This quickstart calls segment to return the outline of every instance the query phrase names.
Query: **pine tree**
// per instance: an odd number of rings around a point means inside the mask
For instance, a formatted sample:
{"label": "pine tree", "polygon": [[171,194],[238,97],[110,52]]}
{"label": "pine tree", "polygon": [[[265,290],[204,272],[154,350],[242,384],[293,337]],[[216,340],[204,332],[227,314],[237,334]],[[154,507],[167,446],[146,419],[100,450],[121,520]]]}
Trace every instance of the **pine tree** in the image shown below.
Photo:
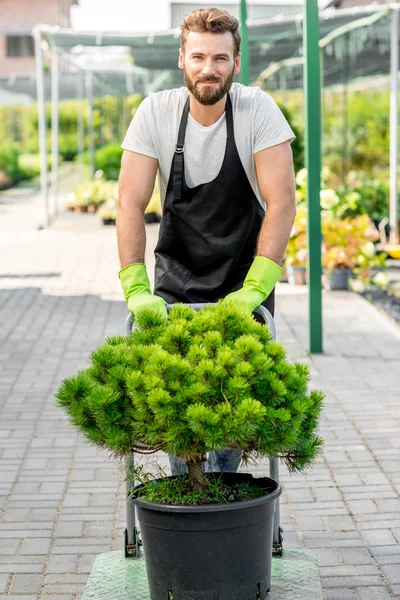
{"label": "pine tree", "polygon": [[146,454],[160,450],[177,455],[186,462],[193,490],[204,486],[202,466],[206,452],[227,448],[240,449],[246,459],[268,456],[280,456],[292,471],[301,471],[313,463],[323,442],[316,432],[323,403],[323,393],[309,390],[309,370],[306,364],[289,364],[283,345],[273,341],[267,327],[241,312],[226,301],[196,312],[188,306],[175,305],[166,323],[151,311],[143,311],[138,318],[137,327],[128,337],[113,337],[91,354],[89,367],[73,377],[64,380],[56,396],[60,405],[66,410],[72,423],[93,443],[121,457],[133,451]]}

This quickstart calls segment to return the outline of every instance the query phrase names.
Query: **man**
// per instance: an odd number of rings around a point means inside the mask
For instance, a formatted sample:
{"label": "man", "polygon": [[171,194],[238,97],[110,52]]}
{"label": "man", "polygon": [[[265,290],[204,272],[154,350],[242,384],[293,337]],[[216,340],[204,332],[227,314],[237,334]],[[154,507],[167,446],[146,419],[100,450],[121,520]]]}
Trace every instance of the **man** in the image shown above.
{"label": "man", "polygon": [[[183,20],[178,66],[184,71],[185,87],[152,94],[142,102],[128,130],[123,144],[117,229],[121,270],[119,274],[129,309],[134,313],[151,307],[166,315],[165,303],[213,302],[227,297],[250,314],[261,303],[274,313],[274,287],[282,272],[281,264],[295,216],[295,181],[290,143],[294,138],[293,132],[272,98],[258,88],[246,87],[231,81],[240,70],[240,38],[238,21],[227,12],[216,8],[196,9]],[[145,251],[144,212],[152,194],[158,169],[163,215],[156,249],[155,288],[152,295],[144,261]]]}

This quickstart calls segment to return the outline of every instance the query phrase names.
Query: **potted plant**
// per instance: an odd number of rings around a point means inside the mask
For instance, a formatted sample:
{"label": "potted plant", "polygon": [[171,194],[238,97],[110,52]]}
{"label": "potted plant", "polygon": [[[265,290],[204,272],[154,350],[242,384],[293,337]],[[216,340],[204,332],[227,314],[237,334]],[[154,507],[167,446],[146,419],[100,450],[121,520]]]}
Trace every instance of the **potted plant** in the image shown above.
{"label": "potted plant", "polygon": [[99,217],[102,219],[102,223],[107,226],[116,224],[117,211],[118,203],[116,198],[110,198],[99,208],[98,213]]}
{"label": "potted plant", "polygon": [[265,597],[270,586],[271,574],[273,517],[276,497],[280,494],[279,484],[268,478],[234,473],[206,473],[204,467],[205,455],[210,451],[232,448],[241,452],[244,461],[256,460],[264,456],[279,456],[292,471],[302,471],[316,459],[322,443],[316,432],[323,399],[321,391],[308,391],[309,369],[305,364],[288,362],[282,345],[273,341],[268,328],[224,301],[196,312],[188,306],[177,305],[172,308],[167,321],[151,311],[143,311],[137,318],[138,329],[126,337],[113,337],[91,354],[90,367],[63,381],[56,396],[75,426],[93,443],[122,458],[133,452],[144,454],[161,450],[176,455],[187,464],[188,475],[147,479],[131,491],[138,508],[151,596],[152,600],[198,600],[208,598],[251,600]]}
{"label": "potted plant", "polygon": [[101,171],[97,171],[93,180],[83,183],[76,187],[68,204],[68,207],[75,206],[76,212],[89,212],[93,213],[97,212],[100,206],[109,199],[117,197],[117,183],[112,181],[106,181],[102,178],[103,172]]}
{"label": "potted plant", "polygon": [[[296,215],[285,255],[285,265],[288,278],[288,282],[297,285],[303,285],[307,283],[307,270],[308,250],[307,227],[308,216],[307,215],[307,169],[303,168],[296,174],[296,200],[297,208]],[[333,176],[331,172],[328,168],[324,167],[321,173],[321,180],[322,188],[320,194],[320,201],[322,210],[330,210],[339,202],[339,198],[333,190],[327,187],[329,182]]]}
{"label": "potted plant", "polygon": [[322,216],[323,247],[322,264],[326,274],[325,287],[331,290],[348,289],[349,280],[353,275],[363,278],[368,276],[372,268],[383,264],[384,257],[377,257],[373,241],[378,239],[378,234],[368,216],[364,215],[351,219],[339,219],[327,211]]}

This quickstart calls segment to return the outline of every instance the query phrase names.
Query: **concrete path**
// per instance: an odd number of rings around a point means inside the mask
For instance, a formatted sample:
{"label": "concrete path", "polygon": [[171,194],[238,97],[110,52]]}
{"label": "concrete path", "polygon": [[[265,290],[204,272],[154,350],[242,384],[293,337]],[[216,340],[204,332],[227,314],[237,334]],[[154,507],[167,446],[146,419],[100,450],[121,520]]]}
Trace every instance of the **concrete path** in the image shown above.
{"label": "concrete path", "polygon": [[[127,313],[119,285],[115,228],[102,228],[96,215],[62,215],[51,229],[38,231],[28,194],[24,202],[14,202],[12,193],[0,195],[0,211],[7,207],[7,224],[0,227],[0,600],[75,600],[80,598],[97,553],[122,548],[124,520],[124,487],[118,465],[78,436],[54,401],[54,394],[63,378],[85,366],[89,353],[109,335],[120,333]],[[313,384],[328,394],[321,430],[326,442],[322,459],[305,475],[291,476],[282,468],[284,545],[288,548],[305,547],[315,550],[318,556],[325,600],[388,600],[400,597],[400,331],[359,296],[350,293],[332,292],[324,294],[325,355],[308,356],[307,303],[306,290],[281,283],[278,288],[277,319],[278,336],[288,349],[290,358],[310,363]],[[148,262],[150,272],[157,226],[148,226]],[[266,473],[264,463],[256,471]]]}

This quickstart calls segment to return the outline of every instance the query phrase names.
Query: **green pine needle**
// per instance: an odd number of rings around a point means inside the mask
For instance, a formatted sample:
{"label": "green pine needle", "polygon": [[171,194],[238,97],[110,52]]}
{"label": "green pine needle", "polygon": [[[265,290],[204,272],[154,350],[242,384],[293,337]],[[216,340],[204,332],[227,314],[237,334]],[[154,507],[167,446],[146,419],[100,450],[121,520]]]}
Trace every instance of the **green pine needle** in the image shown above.
{"label": "green pine needle", "polygon": [[314,462],[320,453],[322,441],[317,434],[324,396],[321,391],[309,390],[310,368],[302,363],[288,363],[283,345],[273,341],[269,329],[227,302],[221,302],[197,312],[185,305],[174,305],[167,321],[153,311],[143,311],[138,317],[136,330],[126,337],[118,336],[107,338],[106,343],[91,353],[89,368],[63,381],[56,395],[59,405],[66,410],[72,423],[94,444],[111,452],[116,456],[124,456],[140,443],[149,451],[159,449],[176,454],[188,462],[197,460],[211,450],[233,447],[242,450],[245,460],[257,460],[261,457],[280,455],[291,471],[301,471]]}

